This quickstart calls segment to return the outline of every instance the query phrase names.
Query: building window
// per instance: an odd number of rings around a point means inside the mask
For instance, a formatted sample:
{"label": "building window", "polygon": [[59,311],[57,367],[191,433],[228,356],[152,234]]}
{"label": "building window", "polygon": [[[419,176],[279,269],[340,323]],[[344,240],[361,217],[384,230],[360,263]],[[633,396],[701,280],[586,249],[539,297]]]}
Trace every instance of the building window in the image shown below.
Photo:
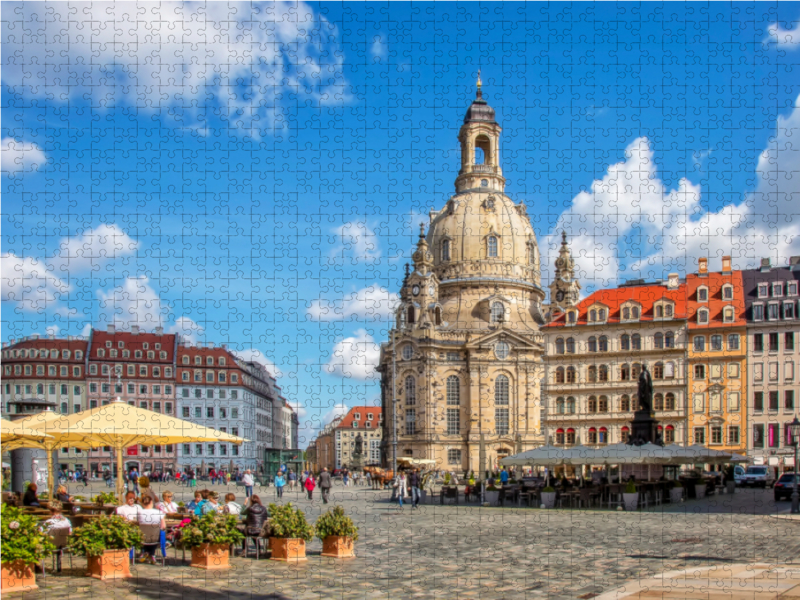
{"label": "building window", "polygon": [[587,403],[587,408],[589,413],[596,413],[597,411],[597,400],[595,396],[590,396]]}
{"label": "building window", "polygon": [[795,406],[794,397],[794,390],[784,390],[784,411],[793,411]]}
{"label": "building window", "polygon": [[624,351],[630,350],[630,336],[627,334],[623,334],[621,338],[620,344],[621,350],[626,350]]}
{"label": "building window", "polygon": [[769,294],[769,288],[768,284],[759,284],[757,290],[758,298],[767,298]]}
{"label": "building window", "polygon": [[576,369],[571,366],[566,369],[566,382],[572,384],[576,383]]}
{"label": "building window", "polygon": [[597,367],[593,365],[588,368],[588,381],[593,383],[598,381],[597,380]]}
{"label": "building window", "polygon": [[588,430],[588,443],[591,444],[597,444],[597,432],[596,428],[593,427]]}
{"label": "building window", "polygon": [[624,395],[621,397],[620,404],[620,411],[623,412],[629,412],[631,409],[630,397],[628,395]]}
{"label": "building window", "polygon": [[638,334],[633,334],[631,337],[631,345],[633,350],[640,350],[642,349],[641,344],[641,336]]}
{"label": "building window", "polygon": [[787,285],[787,295],[790,296],[796,296],[798,293],[798,286],[797,282],[789,282]]}
{"label": "building window", "polygon": [[574,354],[575,352],[575,342],[574,338],[571,337],[567,339],[566,344],[566,352],[569,354]]}
{"label": "building window", "polygon": [[664,345],[664,341],[662,332],[657,332],[654,336],[654,348],[657,349],[663,349]]}
{"label": "building window", "polygon": [[188,407],[182,407],[182,418],[188,419],[190,416],[190,408]]}
{"label": "building window", "polygon": [[698,302],[707,302],[708,300],[708,289],[704,287],[699,287],[697,290],[697,298]]}
{"label": "building window", "polygon": [[697,379],[705,379],[705,365],[697,364],[699,365],[694,365],[694,378]]}
{"label": "building window", "polygon": [[722,436],[722,426],[711,426],[711,445],[719,445],[723,443]]}
{"label": "building window", "polygon": [[494,301],[491,306],[491,323],[502,323],[504,320],[504,307],[502,303],[498,301]]}
{"label": "building window", "polygon": [[442,261],[451,261],[450,254],[450,240],[446,239],[442,241]]}
{"label": "building window", "polygon": [[734,309],[729,307],[723,308],[723,322],[728,323],[733,323],[735,319]]}
{"label": "building window", "polygon": [[783,287],[782,283],[778,282],[772,284],[772,296],[775,297],[782,297],[783,295]]}
{"label": "building window", "polygon": [[405,380],[405,386],[406,405],[414,405],[416,402],[416,381],[414,377],[408,376]]}
{"label": "building window", "polygon": [[771,411],[777,412],[779,407],[779,392],[774,390],[773,391],[769,391],[768,400],[769,401],[768,408]]}
{"label": "building window", "polygon": [[495,405],[506,406],[509,404],[509,378],[502,374],[497,377],[495,384]]}
{"label": "building window", "polygon": [[733,300],[734,293],[733,286],[731,285],[724,285],[722,289],[722,294],[723,300]]}
{"label": "building window", "polygon": [[697,322],[700,324],[707,324],[709,321],[709,314],[707,310],[703,309],[697,311]]}
{"label": "building window", "polygon": [[598,432],[598,444],[603,445],[608,443],[608,433],[606,428],[605,427],[601,427]]}
{"label": "building window", "polygon": [[668,425],[664,431],[664,442],[668,444],[675,442],[675,431],[673,426]]}
{"label": "building window", "polygon": [[415,435],[416,431],[415,428],[416,418],[415,413],[415,409],[407,409],[405,416],[405,431],[406,435]]}
{"label": "building window", "polygon": [[454,406],[460,405],[460,383],[457,376],[450,376],[447,378],[446,389],[447,405]]}
{"label": "building window", "polygon": [[752,317],[754,321],[763,321],[764,317],[764,306],[761,304],[752,304]]}
{"label": "building window", "polygon": [[753,348],[754,352],[763,352],[764,348],[763,338],[763,334],[753,334]]}
{"label": "building window", "polygon": [[605,396],[600,396],[598,404],[598,412],[603,413],[607,413],[608,411],[608,398]]}
{"label": "building window", "polygon": [[496,236],[490,235],[487,240],[487,256],[490,258],[494,258],[498,257],[498,241]]}
{"label": "building window", "polygon": [[495,417],[496,435],[508,435],[509,431],[509,408],[495,408]]}
{"label": "building window", "polygon": [[599,337],[598,344],[598,348],[599,352],[607,352],[608,350],[608,338],[604,335]]}
{"label": "building window", "polygon": [[451,435],[455,435],[460,434],[460,409],[456,409],[448,408],[446,416],[447,416],[447,433]]}
{"label": "building window", "polygon": [[693,348],[695,352],[705,352],[705,336],[693,336]]}
{"label": "building window", "polygon": [[779,448],[781,435],[780,434],[780,425],[778,424],[772,423],[768,425],[768,444],[770,448]]}
{"label": "building window", "polygon": [[779,333],[770,333],[768,336],[768,344],[769,344],[768,348],[770,352],[777,352],[779,349]]}
{"label": "building window", "polygon": [[599,368],[599,381],[603,382],[607,382],[609,379],[609,370],[607,365],[601,365]]}
{"label": "building window", "polygon": [[786,332],[784,338],[784,350],[788,352],[793,352],[795,348],[794,339],[794,332]]}
{"label": "building window", "polygon": [[768,320],[772,321],[779,320],[779,303],[770,303],[768,306],[768,313],[767,311]]}
{"label": "building window", "polygon": [[764,424],[755,424],[753,427],[753,448],[764,448],[764,442],[765,438],[764,433]]}
{"label": "building window", "polygon": [[662,362],[657,362],[654,366],[652,375],[653,379],[664,379],[664,366]]}
{"label": "building window", "polygon": [[705,444],[705,427],[694,427],[694,444]]}
{"label": "building window", "polygon": [[705,393],[695,393],[693,396],[693,411],[696,413],[701,413],[705,412]]}
{"label": "building window", "polygon": [[448,449],[447,453],[448,459],[448,464],[453,465],[460,465],[462,461],[461,458],[461,449]]}
{"label": "building window", "polygon": [[667,393],[665,397],[665,401],[664,408],[665,411],[674,411],[676,407],[675,406],[675,395],[672,393]]}
{"label": "building window", "polygon": [[555,343],[556,353],[556,354],[563,355],[565,352],[565,348],[564,339],[562,338],[557,338]]}
{"label": "building window", "polygon": [[723,351],[723,335],[711,335],[710,338],[710,351]]}

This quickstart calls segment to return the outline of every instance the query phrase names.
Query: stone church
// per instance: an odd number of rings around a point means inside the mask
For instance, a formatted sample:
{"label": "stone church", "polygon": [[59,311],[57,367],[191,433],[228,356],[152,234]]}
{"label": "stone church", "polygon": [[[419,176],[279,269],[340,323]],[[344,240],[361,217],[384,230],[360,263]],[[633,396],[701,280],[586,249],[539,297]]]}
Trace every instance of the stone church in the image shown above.
{"label": "stone church", "polygon": [[[540,252],[525,204],[515,202],[504,193],[505,184],[500,159],[500,128],[493,110],[483,98],[479,79],[476,97],[468,109],[458,136],[461,148],[461,167],[455,182],[455,193],[440,210],[431,211],[427,234],[423,224],[413,259],[413,269],[407,269],[400,293],[401,301],[389,341],[382,344],[380,360],[382,407],[384,418],[382,462],[391,467],[395,443],[398,456],[437,460],[437,468],[477,472],[495,469],[499,458],[542,445],[540,390],[543,378],[543,338],[540,328],[548,311],[540,278]],[[576,283],[559,279],[560,298],[577,297]],[[563,272],[571,271],[572,264],[563,264]]]}

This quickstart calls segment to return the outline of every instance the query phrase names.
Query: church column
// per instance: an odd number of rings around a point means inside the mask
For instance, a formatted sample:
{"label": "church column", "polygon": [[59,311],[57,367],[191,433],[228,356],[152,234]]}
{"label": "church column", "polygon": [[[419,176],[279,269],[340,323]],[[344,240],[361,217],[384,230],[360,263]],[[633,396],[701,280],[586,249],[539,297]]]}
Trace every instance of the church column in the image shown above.
{"label": "church column", "polygon": [[[466,438],[471,441],[480,436],[483,431],[482,421],[482,415],[480,399],[480,369],[477,367],[471,367],[468,374],[469,380],[469,401],[467,413],[467,417],[469,420],[469,434]],[[468,443],[468,453],[470,457],[470,469],[480,473],[481,450],[479,446],[479,455],[477,460],[473,460],[471,444]]]}

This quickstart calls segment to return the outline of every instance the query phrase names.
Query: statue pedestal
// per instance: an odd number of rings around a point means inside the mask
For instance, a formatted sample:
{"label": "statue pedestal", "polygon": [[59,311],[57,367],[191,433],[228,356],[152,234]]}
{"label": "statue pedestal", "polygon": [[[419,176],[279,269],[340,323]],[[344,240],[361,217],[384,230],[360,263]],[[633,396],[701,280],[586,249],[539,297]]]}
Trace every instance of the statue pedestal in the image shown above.
{"label": "statue pedestal", "polygon": [[637,445],[642,445],[648,443],[655,443],[657,439],[657,425],[658,421],[655,419],[654,414],[646,410],[637,410],[634,415],[634,419],[631,423],[631,436],[630,443]]}

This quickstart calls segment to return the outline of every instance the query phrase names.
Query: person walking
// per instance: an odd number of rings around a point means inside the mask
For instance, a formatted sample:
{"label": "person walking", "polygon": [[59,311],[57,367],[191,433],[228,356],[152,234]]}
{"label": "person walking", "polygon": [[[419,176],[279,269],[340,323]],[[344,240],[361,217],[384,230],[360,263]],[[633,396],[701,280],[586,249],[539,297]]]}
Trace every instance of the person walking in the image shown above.
{"label": "person walking", "polygon": [[323,468],[323,470],[319,477],[319,481],[318,481],[321,491],[322,499],[324,504],[327,504],[328,502],[330,490],[332,486],[332,479],[330,474],[327,468]]}
{"label": "person walking", "polygon": [[309,500],[313,500],[313,492],[316,486],[316,482],[312,474],[309,473],[308,477],[306,479],[304,484],[307,494]]}
{"label": "person walking", "polygon": [[412,509],[418,507],[421,497],[421,489],[420,491],[421,479],[418,469],[414,469],[409,476],[408,483],[411,489],[412,505]]}
{"label": "person walking", "polygon": [[407,482],[406,477],[404,473],[401,472],[396,476],[394,485],[395,491],[397,496],[399,509],[402,510],[403,508],[403,499],[407,492]]}
{"label": "person walking", "polygon": [[504,485],[504,486],[508,484],[509,478],[509,474],[505,467],[501,470],[500,476],[501,484]]}
{"label": "person walking", "polygon": [[291,469],[290,468],[288,475],[288,484],[290,488],[290,490],[294,490],[295,487],[297,482],[297,476],[295,472]]}
{"label": "person walking", "polygon": [[276,488],[277,498],[282,499],[283,495],[283,489],[286,484],[286,480],[284,476],[282,471],[279,471],[276,475],[274,479],[274,484]]}
{"label": "person walking", "polygon": [[242,482],[245,488],[246,499],[253,495],[254,479],[249,469],[247,469],[242,479]]}
{"label": "person walking", "polygon": [[349,474],[346,468],[342,472],[342,478],[344,487],[347,487],[349,482]]}

